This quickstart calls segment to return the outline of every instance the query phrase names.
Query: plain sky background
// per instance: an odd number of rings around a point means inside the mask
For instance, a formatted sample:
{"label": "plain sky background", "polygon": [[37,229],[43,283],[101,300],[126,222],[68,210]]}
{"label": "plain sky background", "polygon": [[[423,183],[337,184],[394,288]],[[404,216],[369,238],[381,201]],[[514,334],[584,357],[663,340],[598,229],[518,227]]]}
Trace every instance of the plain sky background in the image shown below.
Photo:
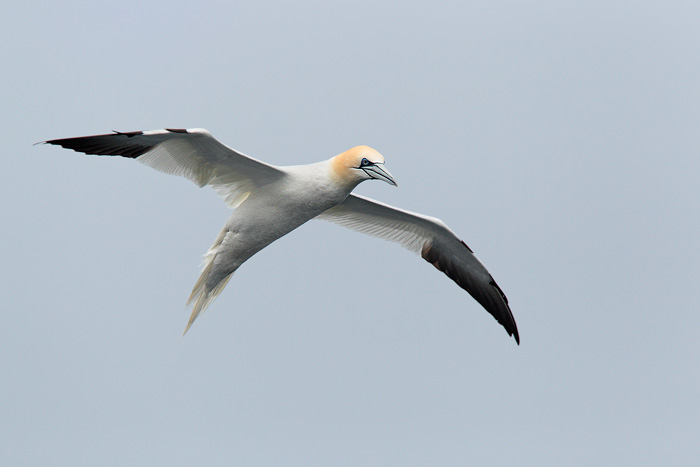
{"label": "plain sky background", "polygon": [[[696,465],[700,456],[700,323],[698,285],[700,274],[700,4],[696,1],[487,1],[445,2],[74,2],[13,2],[0,15],[3,157],[0,184],[3,217],[0,280],[5,305],[0,317],[0,461],[1,465],[104,466],[145,465],[337,466],[502,465]],[[397,206],[440,217],[471,246],[508,295],[523,340],[520,347],[471,297],[424,261],[396,245],[314,220],[260,252],[236,273],[225,291],[183,338],[189,312],[183,306],[199,274],[199,262],[230,212],[213,192],[123,158],[95,157],[33,143],[47,139],[164,127],[205,127],[223,142],[257,158],[279,165],[316,162],[363,143],[382,151],[400,187],[366,182],[356,191]]]}

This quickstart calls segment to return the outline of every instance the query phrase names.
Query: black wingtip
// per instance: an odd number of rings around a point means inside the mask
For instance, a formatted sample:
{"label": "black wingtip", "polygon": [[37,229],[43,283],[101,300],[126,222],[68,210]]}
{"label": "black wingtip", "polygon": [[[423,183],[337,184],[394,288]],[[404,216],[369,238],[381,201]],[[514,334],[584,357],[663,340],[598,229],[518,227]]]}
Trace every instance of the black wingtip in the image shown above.
{"label": "black wingtip", "polygon": [[501,319],[497,318],[497,319],[503,326],[506,330],[508,332],[509,336],[513,336],[517,344],[520,345],[520,339],[516,323],[509,305],[508,300],[505,294],[492,277],[491,277],[490,281],[490,285],[494,287],[497,291],[501,298],[505,307],[505,311],[507,311],[507,315],[503,315]]}
{"label": "black wingtip", "polygon": [[132,132],[115,132],[108,134],[49,140],[43,143],[56,145],[82,153],[101,156],[120,156],[134,159],[144,154],[153,148],[160,141],[155,141],[136,138],[144,134],[141,130]]}
{"label": "black wingtip", "polygon": [[520,339],[517,327],[517,325],[512,317],[512,313],[511,315],[512,323],[512,330],[507,328],[506,328],[509,334],[513,336],[518,346],[519,344],[520,346]]}

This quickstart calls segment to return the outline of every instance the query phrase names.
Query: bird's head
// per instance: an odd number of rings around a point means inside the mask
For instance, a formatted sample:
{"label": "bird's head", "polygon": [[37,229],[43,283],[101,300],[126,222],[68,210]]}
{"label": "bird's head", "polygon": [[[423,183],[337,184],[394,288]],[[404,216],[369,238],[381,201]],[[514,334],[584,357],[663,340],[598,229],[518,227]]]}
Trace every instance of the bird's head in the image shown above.
{"label": "bird's head", "polygon": [[384,167],[384,157],[378,152],[372,148],[367,146],[357,146],[336,156],[332,160],[332,170],[337,177],[347,183],[356,185],[363,181],[375,179],[384,181],[392,185],[397,186],[397,184],[393,177]]}

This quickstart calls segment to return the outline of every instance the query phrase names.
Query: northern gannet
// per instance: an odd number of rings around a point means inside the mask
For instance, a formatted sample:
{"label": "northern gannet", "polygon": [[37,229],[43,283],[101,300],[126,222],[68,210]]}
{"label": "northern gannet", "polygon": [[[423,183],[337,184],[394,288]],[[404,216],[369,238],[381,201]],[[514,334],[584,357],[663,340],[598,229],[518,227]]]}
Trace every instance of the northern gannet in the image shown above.
{"label": "northern gannet", "polygon": [[366,180],[381,180],[396,186],[394,178],[384,167],[384,156],[368,146],[357,146],[327,160],[307,165],[275,166],[251,158],[222,144],[205,129],[165,129],[149,131],[117,132],[110,134],[51,140],[42,143],[56,145],[87,154],[121,156],[134,159],[162,172],[186,177],[201,187],[210,185],[234,211],[204,257],[203,270],[187,302],[194,305],[185,333],[197,318],[221,292],[235,271],[248,259],[272,242],[314,218],[327,220],[358,231],[398,243],[423,257],[468,292],[519,342],[518,330],[506,297],[491,275],[469,248],[439,219],[396,208],[362,196],[350,194],[357,185]]}

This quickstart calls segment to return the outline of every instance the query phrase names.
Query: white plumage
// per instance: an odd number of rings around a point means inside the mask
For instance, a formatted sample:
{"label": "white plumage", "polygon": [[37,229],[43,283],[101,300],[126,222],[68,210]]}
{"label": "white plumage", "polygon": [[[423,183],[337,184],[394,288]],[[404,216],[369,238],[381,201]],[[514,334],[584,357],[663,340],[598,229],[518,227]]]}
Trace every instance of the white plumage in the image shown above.
{"label": "white plumage", "polygon": [[384,157],[368,146],[358,146],[325,161],[307,165],[276,167],[251,158],[220,143],[208,131],[201,129],[177,130],[163,130],[128,132],[44,141],[88,154],[121,156],[135,159],[159,171],[188,178],[199,186],[210,185],[234,211],[205,256],[203,270],[187,303],[194,306],[185,333],[195,320],[221,292],[237,268],[261,249],[311,219],[324,219],[361,232],[399,243],[427,260],[466,290],[519,341],[517,328],[505,296],[492,277],[467,246],[439,219],[406,211],[351,193],[364,180],[377,179],[396,185],[394,178],[384,167]]}

